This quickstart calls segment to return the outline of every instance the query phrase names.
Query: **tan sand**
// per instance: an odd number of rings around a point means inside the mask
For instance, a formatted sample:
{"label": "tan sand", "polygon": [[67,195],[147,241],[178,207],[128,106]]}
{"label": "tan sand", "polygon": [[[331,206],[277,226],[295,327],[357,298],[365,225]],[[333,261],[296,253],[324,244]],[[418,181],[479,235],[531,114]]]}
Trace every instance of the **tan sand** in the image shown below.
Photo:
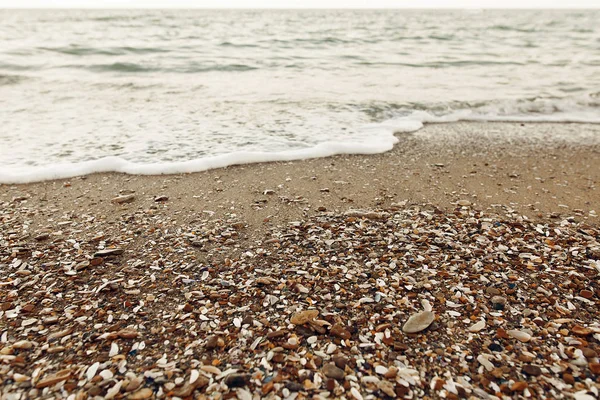
{"label": "tan sand", "polygon": [[[158,176],[134,176],[118,174],[97,174],[80,178],[23,185],[0,186],[0,202],[26,195],[28,206],[38,210],[52,210],[52,214],[83,213],[104,214],[110,219],[133,210],[151,207],[156,196],[169,196],[168,207],[161,211],[177,215],[183,221],[197,213],[212,214],[234,213],[260,231],[272,224],[301,218],[321,210],[342,211],[353,208],[388,207],[395,203],[428,204],[444,209],[454,208],[458,200],[469,200],[475,208],[503,213],[505,209],[533,218],[545,218],[553,214],[590,218],[590,211],[600,212],[600,127],[596,125],[573,124],[457,123],[428,126],[414,134],[401,134],[394,150],[380,155],[342,155],[329,158],[235,166],[193,174]],[[109,201],[123,191],[130,191],[136,194],[136,202],[117,208]],[[43,219],[32,215],[34,226],[43,226]]]}

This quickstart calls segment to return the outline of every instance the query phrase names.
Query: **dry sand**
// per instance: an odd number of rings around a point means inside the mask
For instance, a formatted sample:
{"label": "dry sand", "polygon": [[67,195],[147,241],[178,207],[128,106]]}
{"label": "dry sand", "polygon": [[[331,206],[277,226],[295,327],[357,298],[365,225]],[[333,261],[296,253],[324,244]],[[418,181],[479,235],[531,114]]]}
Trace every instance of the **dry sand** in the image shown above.
{"label": "dry sand", "polygon": [[0,371],[3,398],[69,397],[79,398],[236,397],[424,398],[513,397],[594,399],[599,394],[600,306],[599,156],[600,129],[597,125],[460,123],[428,126],[415,134],[403,135],[393,152],[372,156],[343,156],[303,161],[238,166],[194,174],[167,176],[134,176],[108,174],[23,185],[0,186]]}

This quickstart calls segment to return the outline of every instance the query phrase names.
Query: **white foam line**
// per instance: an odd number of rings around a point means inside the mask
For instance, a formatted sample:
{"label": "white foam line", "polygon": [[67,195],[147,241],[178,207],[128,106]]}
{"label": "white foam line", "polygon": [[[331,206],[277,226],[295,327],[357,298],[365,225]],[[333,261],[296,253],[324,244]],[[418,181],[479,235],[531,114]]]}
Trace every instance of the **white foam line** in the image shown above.
{"label": "white foam line", "polygon": [[327,142],[308,148],[278,152],[237,152],[186,161],[142,164],[134,163],[118,157],[108,157],[84,162],[34,167],[4,168],[0,173],[0,183],[6,184],[27,183],[39,181],[70,178],[94,173],[114,172],[138,175],[154,175],[198,172],[235,165],[265,162],[286,161],[325,157],[342,154],[375,154],[390,151],[398,141],[394,134],[402,132],[413,132],[422,128],[424,123],[443,123],[467,121],[516,122],[591,123],[600,124],[600,114],[594,111],[576,113],[560,112],[548,115],[536,115],[528,114],[507,116],[479,114],[469,110],[458,110],[447,115],[436,116],[424,111],[415,111],[408,116],[390,120],[383,123],[364,126],[360,140],[348,143],[338,142]]}
{"label": "white foam line", "polygon": [[62,179],[102,172],[115,172],[139,175],[155,175],[198,172],[213,169],[227,167],[232,165],[294,160],[326,157],[341,154],[376,154],[391,150],[398,139],[392,134],[381,129],[370,128],[374,135],[373,142],[344,143],[330,142],[322,143],[310,148],[277,152],[236,152],[193,160],[178,162],[155,163],[141,164],[128,161],[119,157],[109,157],[77,163],[65,164],[56,164],[48,166],[30,167],[24,170],[8,172],[0,171],[0,183],[10,184],[19,183],[27,183],[47,180]]}

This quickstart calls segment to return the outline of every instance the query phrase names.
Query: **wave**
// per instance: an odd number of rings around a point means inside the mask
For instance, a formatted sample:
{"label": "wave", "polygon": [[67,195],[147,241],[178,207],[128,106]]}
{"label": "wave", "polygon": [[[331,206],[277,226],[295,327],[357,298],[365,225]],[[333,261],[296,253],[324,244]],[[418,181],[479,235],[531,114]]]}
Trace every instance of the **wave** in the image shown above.
{"label": "wave", "polygon": [[130,46],[102,48],[94,47],[85,47],[74,45],[70,46],[56,47],[39,47],[38,50],[78,56],[95,55],[111,55],[115,56],[129,54],[139,54],[162,53],[170,52],[172,50],[154,47],[134,47]]}
{"label": "wave", "polygon": [[60,68],[69,68],[84,69],[95,72],[108,72],[131,73],[167,72],[180,73],[193,73],[212,72],[216,71],[221,72],[244,72],[258,69],[258,67],[242,64],[229,64],[207,65],[200,65],[172,66],[167,67],[147,65],[136,63],[116,62],[115,63],[88,65],[65,65]]}
{"label": "wave", "polygon": [[380,123],[374,123],[363,126],[358,136],[348,138],[346,142],[340,140],[320,143],[311,147],[277,152],[259,151],[241,151],[178,162],[136,163],[114,156],[76,163],[57,164],[44,166],[31,166],[5,167],[0,170],[0,183],[11,184],[70,178],[94,173],[113,172],[140,175],[155,175],[197,172],[241,164],[282,161],[327,157],[342,154],[374,154],[390,151],[399,140],[397,134],[415,132],[428,123],[449,123],[463,121],[578,123],[600,124],[600,103],[597,99],[599,93],[591,93],[585,101],[570,99],[540,99],[483,103],[474,108],[463,108],[442,112],[429,109],[404,109],[400,106],[390,106],[396,115]]}
{"label": "wave", "polygon": [[20,83],[25,80],[29,79],[29,77],[21,75],[7,74],[0,74],[0,86],[13,85]]}

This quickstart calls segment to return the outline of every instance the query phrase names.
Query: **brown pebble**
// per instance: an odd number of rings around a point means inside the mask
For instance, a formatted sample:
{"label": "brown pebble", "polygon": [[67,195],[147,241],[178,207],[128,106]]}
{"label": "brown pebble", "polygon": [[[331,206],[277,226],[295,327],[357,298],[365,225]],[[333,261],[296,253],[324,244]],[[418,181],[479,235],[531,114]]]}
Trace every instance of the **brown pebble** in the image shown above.
{"label": "brown pebble", "polygon": [[588,299],[592,298],[594,294],[593,293],[592,291],[585,289],[580,292],[580,294],[581,296],[587,299]]}
{"label": "brown pebble", "polygon": [[128,397],[128,399],[133,400],[144,400],[149,398],[153,396],[154,392],[149,388],[142,388]]}
{"label": "brown pebble", "polygon": [[562,377],[566,384],[571,384],[571,385],[575,383],[575,379],[574,379],[573,375],[572,375],[568,373],[564,373]]}
{"label": "brown pebble", "polygon": [[537,366],[529,364],[524,366],[523,367],[522,369],[525,374],[532,376],[538,376],[542,374],[542,369]]}
{"label": "brown pebble", "polygon": [[582,351],[583,354],[586,358],[591,359],[598,357],[598,356],[597,352],[592,349],[588,348],[583,348]]}
{"label": "brown pebble", "polygon": [[335,324],[331,327],[330,332],[330,334],[341,338],[347,340],[351,338],[351,333],[347,330],[345,329],[343,325],[339,324]]}
{"label": "brown pebble", "polygon": [[487,287],[486,290],[486,292],[488,295],[495,296],[499,295],[501,292],[497,288],[493,287]]}
{"label": "brown pebble", "polygon": [[213,336],[208,337],[205,347],[206,349],[210,349],[210,350],[214,349],[218,347],[219,337],[215,335],[211,335]]}
{"label": "brown pebble", "polygon": [[583,327],[579,325],[575,325],[571,330],[574,334],[581,336],[585,336],[590,335],[593,331],[590,329]]}
{"label": "brown pebble", "polygon": [[96,385],[93,385],[89,388],[88,393],[91,397],[100,396],[102,393],[102,388]]}
{"label": "brown pebble", "polygon": [[335,380],[333,379],[328,379],[326,382],[326,389],[330,392],[332,392],[335,388]]}
{"label": "brown pebble", "polygon": [[340,380],[344,378],[345,374],[343,370],[332,363],[327,363],[329,364],[325,364],[322,370],[324,375],[329,378]]}
{"label": "brown pebble", "polygon": [[63,370],[56,373],[57,374],[50,375],[41,380],[36,383],[36,388],[40,389],[51,386],[55,385],[55,384],[68,379],[71,375],[71,370]]}
{"label": "brown pebble", "polygon": [[514,392],[521,392],[525,390],[528,386],[527,382],[521,381],[517,381],[519,382],[515,382],[510,388],[511,391]]}
{"label": "brown pebble", "polygon": [[337,367],[343,370],[347,364],[348,362],[348,361],[345,357],[341,356],[334,356],[332,359]]}
{"label": "brown pebble", "polygon": [[589,363],[589,367],[592,373],[597,374],[595,375],[600,375],[600,363],[591,362],[593,363]]}

